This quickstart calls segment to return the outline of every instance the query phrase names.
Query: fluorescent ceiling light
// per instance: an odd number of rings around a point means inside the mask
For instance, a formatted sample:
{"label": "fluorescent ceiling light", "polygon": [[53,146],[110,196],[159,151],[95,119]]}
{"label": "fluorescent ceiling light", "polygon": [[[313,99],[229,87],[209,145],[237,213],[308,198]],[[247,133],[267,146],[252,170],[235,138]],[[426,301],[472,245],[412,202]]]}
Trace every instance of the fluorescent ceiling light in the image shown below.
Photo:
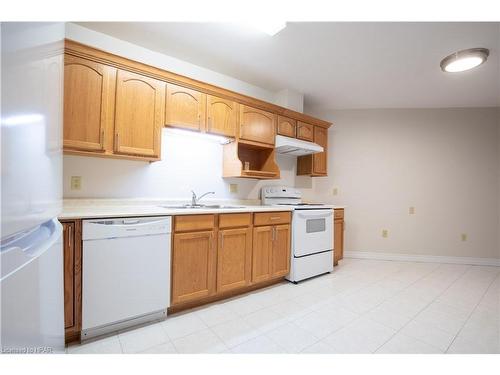
{"label": "fluorescent ceiling light", "polygon": [[465,71],[476,67],[484,63],[487,59],[489,55],[489,50],[484,48],[472,48],[470,49],[462,50],[454,53],[446,57],[442,60],[440,64],[442,71],[452,73]]}
{"label": "fluorescent ceiling light", "polygon": [[172,135],[182,136],[189,137],[197,138],[206,140],[222,144],[226,144],[231,142],[231,139],[223,136],[216,135],[187,130],[176,128],[165,128],[165,131]]}
{"label": "fluorescent ceiling light", "polygon": [[273,36],[279,32],[286,27],[286,23],[285,21],[275,20],[255,20],[257,21],[252,21],[248,23],[249,26],[271,36]]}

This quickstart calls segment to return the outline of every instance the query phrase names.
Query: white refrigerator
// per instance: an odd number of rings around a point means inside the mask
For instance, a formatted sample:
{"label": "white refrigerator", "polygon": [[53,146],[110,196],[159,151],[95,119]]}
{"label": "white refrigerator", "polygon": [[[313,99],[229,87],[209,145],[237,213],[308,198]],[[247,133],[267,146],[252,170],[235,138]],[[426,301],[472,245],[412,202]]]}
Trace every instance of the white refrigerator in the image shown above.
{"label": "white refrigerator", "polygon": [[1,204],[0,291],[0,352],[5,353],[55,353],[64,351],[64,298],[62,230],[57,218],[62,206],[62,133],[63,53],[64,23],[2,23],[0,32],[1,42]]}

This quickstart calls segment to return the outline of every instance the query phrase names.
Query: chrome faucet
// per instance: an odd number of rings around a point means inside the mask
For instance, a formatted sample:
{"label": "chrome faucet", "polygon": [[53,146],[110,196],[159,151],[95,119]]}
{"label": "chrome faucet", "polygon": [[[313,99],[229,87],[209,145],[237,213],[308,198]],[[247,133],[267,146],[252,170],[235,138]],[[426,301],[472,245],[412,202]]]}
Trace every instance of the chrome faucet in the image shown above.
{"label": "chrome faucet", "polygon": [[191,189],[192,194],[192,198],[191,205],[194,206],[198,206],[199,204],[198,202],[204,197],[207,195],[211,194],[215,194],[215,192],[207,192],[203,194],[199,197],[197,197],[196,193],[192,190]]}

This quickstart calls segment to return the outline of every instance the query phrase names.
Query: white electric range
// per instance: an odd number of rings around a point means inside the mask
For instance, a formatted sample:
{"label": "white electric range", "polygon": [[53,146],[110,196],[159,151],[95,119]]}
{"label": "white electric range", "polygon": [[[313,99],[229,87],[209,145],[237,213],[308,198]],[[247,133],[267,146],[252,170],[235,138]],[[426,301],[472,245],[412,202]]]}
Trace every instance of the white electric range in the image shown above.
{"label": "white electric range", "polygon": [[293,207],[292,222],[291,269],[286,279],[295,283],[308,278],[333,271],[334,235],[334,214],[332,205],[303,203],[301,191],[292,187],[278,186],[262,187],[261,194],[262,205],[268,205]]}

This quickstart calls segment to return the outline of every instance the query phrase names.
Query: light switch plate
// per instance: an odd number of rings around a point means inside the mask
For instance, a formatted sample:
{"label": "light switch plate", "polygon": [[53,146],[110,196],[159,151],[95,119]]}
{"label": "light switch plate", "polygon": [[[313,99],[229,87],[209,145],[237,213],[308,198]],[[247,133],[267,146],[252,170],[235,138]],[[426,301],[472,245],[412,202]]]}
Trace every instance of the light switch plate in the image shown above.
{"label": "light switch plate", "polygon": [[462,233],[461,236],[461,241],[463,241],[463,242],[467,241],[467,235],[466,233]]}
{"label": "light switch plate", "polygon": [[336,187],[334,187],[332,191],[332,193],[334,196],[338,195],[338,188]]}
{"label": "light switch plate", "polygon": [[388,230],[384,229],[382,231],[382,236],[383,238],[387,238],[388,236]]}
{"label": "light switch plate", "polygon": [[410,215],[414,215],[415,213],[415,207],[411,206],[410,208],[409,206],[409,213]]}
{"label": "light switch plate", "polygon": [[71,190],[81,190],[81,176],[71,176]]}
{"label": "light switch plate", "polygon": [[238,191],[238,184],[231,184],[230,183],[229,188],[230,193],[237,193]]}

